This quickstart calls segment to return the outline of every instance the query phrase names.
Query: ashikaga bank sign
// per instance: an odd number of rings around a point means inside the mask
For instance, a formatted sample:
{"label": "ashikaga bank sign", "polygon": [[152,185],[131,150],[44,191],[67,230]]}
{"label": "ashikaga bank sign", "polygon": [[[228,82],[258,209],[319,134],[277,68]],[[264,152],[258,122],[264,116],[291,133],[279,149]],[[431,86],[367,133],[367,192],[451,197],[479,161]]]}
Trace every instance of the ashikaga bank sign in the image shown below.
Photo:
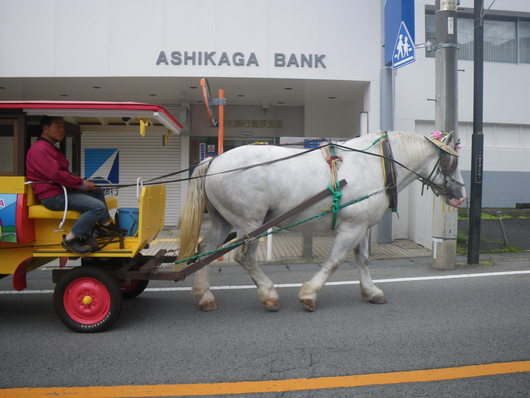
{"label": "ashikaga bank sign", "polygon": [[[225,66],[248,67],[260,67],[260,58],[253,52],[246,54],[242,52],[191,51],[160,51],[156,60],[156,65],[177,66]],[[275,53],[269,58],[272,62],[274,67],[285,67],[321,69],[326,69],[325,54],[315,54]]]}

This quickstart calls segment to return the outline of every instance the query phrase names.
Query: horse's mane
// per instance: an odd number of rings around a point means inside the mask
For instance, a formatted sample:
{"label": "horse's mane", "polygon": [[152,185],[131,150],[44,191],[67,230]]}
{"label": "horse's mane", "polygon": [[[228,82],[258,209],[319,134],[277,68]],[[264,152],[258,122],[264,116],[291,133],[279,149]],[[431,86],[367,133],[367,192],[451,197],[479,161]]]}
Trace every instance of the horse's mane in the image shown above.
{"label": "horse's mane", "polygon": [[389,134],[398,137],[402,137],[402,139],[408,141],[411,145],[415,146],[417,145],[421,145],[425,142],[425,138],[423,135],[415,133],[399,131],[391,131],[387,133]]}
{"label": "horse's mane", "polygon": [[[412,149],[413,152],[424,149],[426,141],[424,136],[420,134],[408,132],[398,131],[389,131],[385,133],[387,133],[390,138],[394,138],[392,144],[395,145],[402,146],[404,150],[408,151]],[[365,138],[366,137],[370,137],[373,143],[384,133],[371,133],[367,135],[354,138],[352,141]],[[345,142],[349,143],[350,141]]]}
{"label": "horse's mane", "polygon": [[391,131],[393,132],[388,132],[394,154],[400,153],[413,162],[424,162],[426,152],[431,147],[423,135],[415,133],[398,131]]}

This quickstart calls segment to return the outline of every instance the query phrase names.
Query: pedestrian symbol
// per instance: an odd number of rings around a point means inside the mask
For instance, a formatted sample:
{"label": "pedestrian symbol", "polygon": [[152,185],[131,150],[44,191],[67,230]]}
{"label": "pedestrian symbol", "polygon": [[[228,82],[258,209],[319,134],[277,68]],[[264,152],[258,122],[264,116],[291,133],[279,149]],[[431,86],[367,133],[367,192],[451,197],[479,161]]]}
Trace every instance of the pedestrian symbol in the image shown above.
{"label": "pedestrian symbol", "polygon": [[404,22],[402,21],[397,35],[392,58],[392,68],[395,69],[399,68],[415,61],[415,50],[414,43],[408,30]]}

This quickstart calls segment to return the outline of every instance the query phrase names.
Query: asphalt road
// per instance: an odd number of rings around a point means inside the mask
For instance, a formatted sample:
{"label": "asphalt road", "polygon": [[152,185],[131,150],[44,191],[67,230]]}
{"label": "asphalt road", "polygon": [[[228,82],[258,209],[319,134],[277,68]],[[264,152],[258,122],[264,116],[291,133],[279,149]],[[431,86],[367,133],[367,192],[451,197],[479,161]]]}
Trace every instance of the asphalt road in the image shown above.
{"label": "asphalt road", "polygon": [[[434,271],[425,259],[375,261],[372,270],[373,279],[392,279],[380,284],[390,302],[384,306],[362,302],[358,286],[339,282],[357,280],[357,273],[346,263],[332,279],[340,284],[325,287],[319,297],[316,313],[305,312],[297,301],[297,287],[280,287],[281,311],[272,314],[262,308],[253,289],[240,287],[250,285],[246,273],[237,266],[212,270],[212,286],[234,286],[215,291],[220,310],[209,313],[199,312],[189,291],[147,291],[134,300],[125,302],[120,318],[111,330],[97,334],[77,334],[70,331],[56,318],[53,308],[49,270],[30,273],[29,290],[45,289],[42,293],[16,295],[1,293],[10,290],[10,278],[0,279],[0,388],[150,385],[233,382],[328,377],[428,369],[530,360],[530,274],[465,277],[461,275],[530,270],[530,258],[501,257],[492,266],[463,267],[453,271]],[[240,395],[246,397],[526,397],[530,388],[530,372],[441,381]],[[315,263],[289,266],[265,266],[265,270],[277,284],[304,282],[317,269]],[[152,283],[149,288],[185,288],[191,281],[180,283]],[[437,277],[446,278],[414,281],[394,278]],[[458,275],[453,279],[445,279],[450,275]]]}

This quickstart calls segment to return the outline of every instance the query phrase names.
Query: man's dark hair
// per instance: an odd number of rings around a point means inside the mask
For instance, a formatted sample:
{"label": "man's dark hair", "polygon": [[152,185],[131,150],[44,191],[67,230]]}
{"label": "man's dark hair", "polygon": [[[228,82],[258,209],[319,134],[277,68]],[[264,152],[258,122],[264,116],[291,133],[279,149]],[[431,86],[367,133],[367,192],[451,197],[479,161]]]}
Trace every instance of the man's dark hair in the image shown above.
{"label": "man's dark hair", "polygon": [[54,119],[62,119],[62,117],[58,116],[52,116],[54,117],[47,116],[43,116],[40,121],[40,127],[43,128],[44,126],[48,126],[49,127],[52,123]]}

